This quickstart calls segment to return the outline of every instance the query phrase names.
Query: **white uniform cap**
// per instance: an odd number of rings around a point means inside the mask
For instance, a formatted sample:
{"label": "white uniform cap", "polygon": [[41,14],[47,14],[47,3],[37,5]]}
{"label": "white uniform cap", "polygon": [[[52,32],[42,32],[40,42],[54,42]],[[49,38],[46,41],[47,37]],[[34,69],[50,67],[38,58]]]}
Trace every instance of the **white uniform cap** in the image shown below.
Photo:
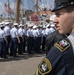
{"label": "white uniform cap", "polygon": [[14,23],[14,26],[17,26],[18,24],[19,23]]}
{"label": "white uniform cap", "polygon": [[55,24],[53,23],[52,22],[51,27],[55,27]]}
{"label": "white uniform cap", "polygon": [[42,25],[38,25],[38,27],[42,27]]}
{"label": "white uniform cap", "polygon": [[1,21],[0,25],[4,24],[2,23]]}
{"label": "white uniform cap", "polygon": [[5,22],[5,25],[10,24],[10,22]]}
{"label": "white uniform cap", "polygon": [[33,29],[37,28],[36,24],[35,26],[34,24]]}
{"label": "white uniform cap", "polygon": [[56,17],[56,15],[54,14],[50,16],[50,21],[53,21]]}
{"label": "white uniform cap", "polygon": [[51,25],[49,24],[45,27],[47,28]]}
{"label": "white uniform cap", "polygon": [[29,24],[28,27],[32,27],[34,25]]}
{"label": "white uniform cap", "polygon": [[5,24],[5,21],[2,21],[3,24]]}
{"label": "white uniform cap", "polygon": [[22,26],[23,27],[25,25],[20,24],[19,27]]}
{"label": "white uniform cap", "polygon": [[31,23],[27,22],[25,23],[28,25]]}
{"label": "white uniform cap", "polygon": [[43,28],[46,28],[45,24],[44,26],[43,24]]}

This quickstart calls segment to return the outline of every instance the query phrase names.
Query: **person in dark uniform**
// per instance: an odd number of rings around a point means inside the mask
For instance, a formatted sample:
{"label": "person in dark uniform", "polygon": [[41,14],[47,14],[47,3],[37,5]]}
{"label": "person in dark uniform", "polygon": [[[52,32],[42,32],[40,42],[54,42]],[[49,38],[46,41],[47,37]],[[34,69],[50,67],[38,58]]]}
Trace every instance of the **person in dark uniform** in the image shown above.
{"label": "person in dark uniform", "polygon": [[67,37],[66,35],[62,34],[59,33],[57,29],[56,31],[55,31],[46,37],[45,46],[44,50],[46,51],[46,55],[47,53],[55,43]]}
{"label": "person in dark uniform", "polygon": [[57,24],[55,25],[57,28],[59,32],[59,33],[64,34],[70,33],[70,35],[66,38],[62,40],[55,43],[54,45],[49,51],[46,57],[44,58],[43,59],[39,65],[38,64],[38,68],[35,74],[36,75],[74,75],[74,0],[55,0],[54,5],[55,5],[53,9],[51,10],[55,13],[56,17],[53,22]]}
{"label": "person in dark uniform", "polygon": [[52,24],[53,26],[55,30],[55,31],[48,35],[46,38],[44,50],[46,51],[46,55],[47,53],[55,43],[67,37],[67,33],[66,35],[64,34],[60,34],[58,31],[57,27],[56,27],[54,22],[52,21],[55,19],[56,15],[54,14],[53,13],[50,17],[50,22],[52,22],[51,26]]}

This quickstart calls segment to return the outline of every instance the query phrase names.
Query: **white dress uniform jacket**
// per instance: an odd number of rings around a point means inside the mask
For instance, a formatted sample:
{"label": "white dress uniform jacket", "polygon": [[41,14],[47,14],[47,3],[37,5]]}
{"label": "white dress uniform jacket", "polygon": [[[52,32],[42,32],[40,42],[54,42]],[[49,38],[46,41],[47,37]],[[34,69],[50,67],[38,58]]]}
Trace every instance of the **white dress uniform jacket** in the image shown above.
{"label": "white dress uniform jacket", "polygon": [[4,30],[1,30],[0,28],[0,39],[4,38],[5,36],[5,34]]}
{"label": "white dress uniform jacket", "polygon": [[10,35],[10,29],[7,25],[4,29],[6,36]]}
{"label": "white dress uniform jacket", "polygon": [[10,34],[12,38],[16,38],[18,34],[18,32],[17,27],[16,29],[15,27],[11,29]]}
{"label": "white dress uniform jacket", "polygon": [[24,29],[20,28],[18,30],[18,35],[21,37],[23,34],[23,30]]}

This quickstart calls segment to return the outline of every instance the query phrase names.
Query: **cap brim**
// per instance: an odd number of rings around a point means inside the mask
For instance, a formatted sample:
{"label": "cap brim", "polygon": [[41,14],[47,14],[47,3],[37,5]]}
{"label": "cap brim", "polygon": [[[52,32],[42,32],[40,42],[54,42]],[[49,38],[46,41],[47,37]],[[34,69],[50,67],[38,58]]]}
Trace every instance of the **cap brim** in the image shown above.
{"label": "cap brim", "polygon": [[55,6],[52,10],[51,8],[51,12],[54,12],[63,8],[69,6],[73,6],[69,3],[65,4],[67,5]]}
{"label": "cap brim", "polygon": [[67,6],[61,6],[59,7],[55,7],[50,11],[54,12],[63,8]]}

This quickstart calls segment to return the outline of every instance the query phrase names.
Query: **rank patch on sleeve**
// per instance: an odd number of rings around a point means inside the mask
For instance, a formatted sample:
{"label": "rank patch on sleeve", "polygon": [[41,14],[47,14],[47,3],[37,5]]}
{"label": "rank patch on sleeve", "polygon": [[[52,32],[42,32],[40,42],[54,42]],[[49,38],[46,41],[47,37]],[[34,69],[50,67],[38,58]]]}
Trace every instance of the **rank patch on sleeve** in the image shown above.
{"label": "rank patch on sleeve", "polygon": [[56,43],[53,45],[57,48],[62,52],[63,52],[69,48],[70,47],[70,43],[68,41],[64,40],[61,41]]}
{"label": "rank patch on sleeve", "polygon": [[39,65],[38,68],[38,72],[42,75],[48,74],[52,69],[52,66],[50,61],[46,58],[45,57]]}

